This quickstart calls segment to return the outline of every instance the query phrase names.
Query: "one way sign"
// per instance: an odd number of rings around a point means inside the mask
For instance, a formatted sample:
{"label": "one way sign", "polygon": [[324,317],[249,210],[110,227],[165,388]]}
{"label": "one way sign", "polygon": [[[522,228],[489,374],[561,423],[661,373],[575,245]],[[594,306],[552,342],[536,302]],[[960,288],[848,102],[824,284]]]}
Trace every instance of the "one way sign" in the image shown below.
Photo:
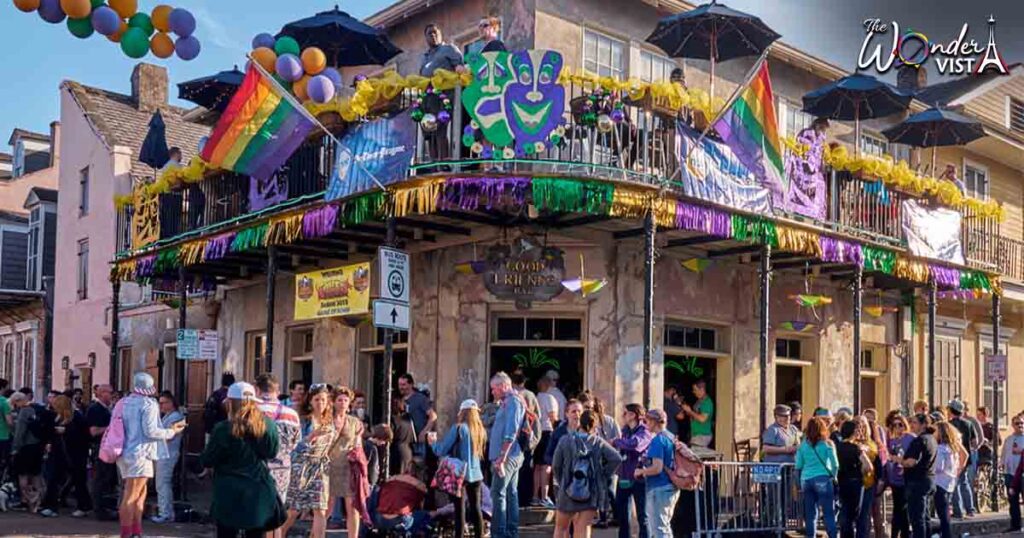
{"label": "one way sign", "polygon": [[374,312],[373,321],[375,327],[406,331],[410,329],[410,310],[407,304],[381,299],[374,300]]}

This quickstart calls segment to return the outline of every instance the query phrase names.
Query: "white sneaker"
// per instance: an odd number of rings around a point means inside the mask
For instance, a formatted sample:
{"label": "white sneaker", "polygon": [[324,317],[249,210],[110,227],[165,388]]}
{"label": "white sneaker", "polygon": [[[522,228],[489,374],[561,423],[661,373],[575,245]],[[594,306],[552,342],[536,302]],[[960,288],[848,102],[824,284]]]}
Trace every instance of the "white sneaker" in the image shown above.
{"label": "white sneaker", "polygon": [[58,513],[50,509],[44,509],[38,512],[41,516],[49,518],[53,518],[58,517]]}
{"label": "white sneaker", "polygon": [[88,512],[76,509],[76,510],[71,513],[71,517],[76,518],[82,518],[87,516]]}

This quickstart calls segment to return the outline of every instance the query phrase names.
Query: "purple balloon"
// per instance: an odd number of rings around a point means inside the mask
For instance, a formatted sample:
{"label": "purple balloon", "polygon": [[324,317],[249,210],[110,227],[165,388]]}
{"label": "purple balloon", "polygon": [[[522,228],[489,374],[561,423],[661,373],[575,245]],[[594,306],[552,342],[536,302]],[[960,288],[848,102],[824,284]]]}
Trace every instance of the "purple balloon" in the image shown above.
{"label": "purple balloon", "polygon": [[174,8],[169,15],[169,28],[180,37],[184,38],[192,35],[196,28],[196,21],[193,15],[185,9],[181,8]]}
{"label": "purple balloon", "polygon": [[121,20],[117,12],[113,9],[105,5],[95,8],[91,16],[92,25],[95,31],[100,34],[106,36],[112,35],[119,30]]}
{"label": "purple balloon", "polygon": [[297,56],[290,54],[283,54],[278,57],[276,63],[275,70],[278,75],[285,80],[291,82],[295,82],[302,78],[304,73],[302,64],[300,60]]}
{"label": "purple balloon", "polygon": [[60,0],[41,0],[38,10],[39,16],[45,21],[49,23],[55,24],[63,22],[66,17],[66,15],[60,5]]}
{"label": "purple balloon", "polygon": [[267,33],[260,33],[255,36],[252,41],[252,48],[254,49],[262,47],[273,49],[275,42],[275,38],[271,34]]}
{"label": "purple balloon", "polygon": [[339,71],[332,67],[326,67],[319,75],[324,76],[331,80],[336,90],[340,89],[342,86],[342,77]]}
{"label": "purple balloon", "polygon": [[322,74],[312,77],[307,84],[307,93],[314,102],[321,103],[325,103],[333,99],[335,92],[335,83],[328,77]]}
{"label": "purple balloon", "polygon": [[193,36],[186,37],[179,37],[175,43],[175,51],[177,56],[181,59],[187,61],[195,59],[200,54],[201,46],[199,40]]}

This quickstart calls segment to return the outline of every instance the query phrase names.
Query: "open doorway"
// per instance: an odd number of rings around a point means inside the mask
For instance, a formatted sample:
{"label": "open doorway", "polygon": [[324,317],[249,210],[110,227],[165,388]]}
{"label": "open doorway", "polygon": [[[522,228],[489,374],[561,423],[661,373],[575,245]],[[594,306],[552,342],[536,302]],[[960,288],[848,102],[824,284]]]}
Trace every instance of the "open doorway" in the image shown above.
{"label": "open doorway", "polygon": [[384,412],[387,384],[391,383],[392,397],[398,396],[397,382],[399,375],[408,372],[408,334],[405,330],[393,332],[393,361],[391,374],[386,376],[383,340],[383,330],[367,325],[365,330],[360,331],[361,342],[359,359],[356,365],[356,387],[365,394],[369,415],[373,424],[385,422]]}
{"label": "open doorway", "polygon": [[499,371],[509,373],[520,372],[527,378],[526,387],[533,391],[537,391],[537,381],[547,372],[553,370],[559,373],[559,388],[567,397],[572,398],[585,388],[585,356],[583,342],[583,320],[579,317],[567,317],[553,314],[530,316],[512,314],[496,316],[493,323],[488,378]]}
{"label": "open doorway", "polygon": [[814,409],[818,404],[818,377],[816,362],[815,340],[781,335],[775,340],[775,382],[774,401],[769,403],[767,409],[771,409],[774,405],[798,403],[805,409]]}

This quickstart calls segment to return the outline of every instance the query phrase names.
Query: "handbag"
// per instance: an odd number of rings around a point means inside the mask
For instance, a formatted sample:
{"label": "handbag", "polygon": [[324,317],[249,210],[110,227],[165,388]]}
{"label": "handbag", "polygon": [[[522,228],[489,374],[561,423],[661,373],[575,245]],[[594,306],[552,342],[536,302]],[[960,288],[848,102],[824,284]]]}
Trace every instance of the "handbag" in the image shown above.
{"label": "handbag", "polygon": [[819,461],[826,470],[830,477],[835,488],[838,488],[838,477],[832,473],[825,462],[817,451],[815,444],[811,446],[812,451],[815,455]]}
{"label": "handbag", "polygon": [[456,440],[446,456],[440,460],[437,471],[432,481],[431,486],[442,492],[461,499],[463,486],[468,471],[468,467],[467,463],[456,457],[451,456],[451,453],[459,446],[461,434],[461,428],[457,427]]}

